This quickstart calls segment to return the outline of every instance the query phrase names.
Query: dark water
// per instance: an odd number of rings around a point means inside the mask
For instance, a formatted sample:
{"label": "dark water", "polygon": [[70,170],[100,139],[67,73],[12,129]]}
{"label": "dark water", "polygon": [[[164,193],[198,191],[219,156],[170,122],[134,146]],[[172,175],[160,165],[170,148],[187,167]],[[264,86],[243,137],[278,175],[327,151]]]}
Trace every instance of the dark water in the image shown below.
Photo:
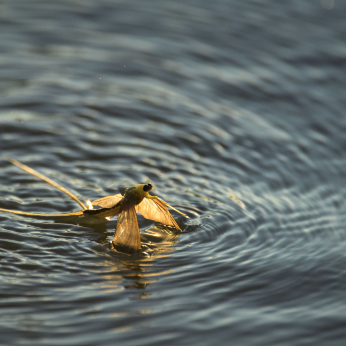
{"label": "dark water", "polygon": [[[117,220],[99,225],[75,225],[0,213],[0,345],[346,345],[346,155],[345,83],[346,79],[346,2],[337,0],[281,1],[139,1],[83,0],[49,1],[13,0],[0,2],[0,139],[1,151],[39,170],[83,198],[94,199],[119,192],[119,187],[151,181],[160,197],[189,215],[189,221],[172,212],[183,229],[180,236],[163,226],[139,217],[143,246],[140,254],[132,256],[117,253],[110,244]],[[78,210],[78,205],[57,190],[2,160],[0,164],[0,207],[26,211],[52,213]]]}

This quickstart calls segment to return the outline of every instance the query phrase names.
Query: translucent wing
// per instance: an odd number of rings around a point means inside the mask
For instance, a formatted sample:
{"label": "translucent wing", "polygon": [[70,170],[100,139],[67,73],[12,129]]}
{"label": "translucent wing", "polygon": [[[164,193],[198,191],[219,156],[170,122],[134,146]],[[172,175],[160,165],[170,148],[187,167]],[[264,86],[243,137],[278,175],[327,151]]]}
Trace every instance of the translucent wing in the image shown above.
{"label": "translucent wing", "polygon": [[91,216],[102,219],[108,217],[112,217],[117,214],[118,214],[120,209],[120,205],[116,205],[124,198],[121,194],[116,194],[118,195],[107,196],[94,201],[92,203],[94,207],[101,207],[98,209],[91,209],[93,210],[88,209],[81,211],[69,213],[56,214],[34,213],[28,212],[18,211],[2,208],[0,208],[0,211],[5,212],[21,215],[44,218],[54,218],[74,216],[81,216],[86,215]]}
{"label": "translucent wing", "polygon": [[137,212],[141,213],[144,218],[152,220],[167,225],[175,227],[176,229],[180,231],[180,228],[168,210],[166,206],[166,202],[158,198],[156,199],[152,199],[144,198],[142,202],[135,207]]}
{"label": "translucent wing", "polygon": [[112,217],[120,212],[120,203],[119,203],[123,198],[124,197],[120,194],[116,194],[118,195],[113,195],[104,197],[96,200],[92,202],[92,206],[96,208],[97,209],[91,209],[85,210],[84,209],[83,214],[91,216],[98,218],[103,218]]}
{"label": "translucent wing", "polygon": [[96,207],[98,206],[102,208],[110,208],[115,207],[120,200],[124,198],[123,197],[121,194],[117,194],[115,195],[107,196],[93,201],[92,204],[92,205]]}
{"label": "translucent wing", "polygon": [[136,210],[131,197],[125,197],[120,203],[120,210],[118,218],[114,237],[112,242],[115,247],[119,250],[123,252],[130,253],[136,253],[141,247],[141,243]]}
{"label": "translucent wing", "polygon": [[83,215],[86,215],[102,219],[112,217],[120,212],[120,204],[110,208],[108,208],[90,209],[82,211]]}

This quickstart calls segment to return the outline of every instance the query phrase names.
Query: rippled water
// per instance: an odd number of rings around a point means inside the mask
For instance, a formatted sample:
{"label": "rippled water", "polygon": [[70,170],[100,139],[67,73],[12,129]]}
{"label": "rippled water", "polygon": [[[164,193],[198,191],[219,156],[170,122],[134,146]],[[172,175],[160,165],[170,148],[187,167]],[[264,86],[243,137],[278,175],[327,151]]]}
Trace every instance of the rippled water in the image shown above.
{"label": "rippled water", "polygon": [[[346,41],[345,2],[335,0],[274,2],[270,1],[113,1],[109,0],[53,1],[12,0],[0,4],[0,152],[16,158],[55,180],[82,198],[94,199],[121,191],[126,186],[151,181],[155,186],[154,193],[190,216],[188,220],[172,212],[183,229],[181,234],[139,217],[143,245],[140,254],[130,256],[116,252],[110,244],[117,220],[93,225],[77,225],[0,213],[0,345],[143,345],[345,345],[346,273],[345,151],[346,147],[345,88]],[[1,159],[0,164],[0,207],[33,212],[54,213],[78,210],[78,205],[54,188]]]}

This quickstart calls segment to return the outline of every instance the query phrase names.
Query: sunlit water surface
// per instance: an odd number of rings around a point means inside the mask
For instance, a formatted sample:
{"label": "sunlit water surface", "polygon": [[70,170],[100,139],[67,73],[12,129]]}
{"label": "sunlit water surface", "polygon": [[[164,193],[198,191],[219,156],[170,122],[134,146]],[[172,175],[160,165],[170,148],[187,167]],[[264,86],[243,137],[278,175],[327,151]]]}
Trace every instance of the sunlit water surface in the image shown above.
{"label": "sunlit water surface", "polygon": [[[0,344],[7,345],[311,345],[346,345],[346,303],[346,156],[345,82],[346,78],[346,2],[338,1],[149,1],[53,1],[10,0],[0,5],[0,151],[16,158],[55,180],[85,200],[117,193],[124,187],[149,182],[155,185],[154,193],[188,215],[189,220],[172,211],[183,231],[179,234],[164,226],[139,217],[143,246],[139,254],[130,256],[116,252],[110,245],[117,219],[102,224],[78,225],[0,213]],[[0,164],[0,207],[32,212],[51,213],[79,210],[77,204],[59,191],[1,159]]]}

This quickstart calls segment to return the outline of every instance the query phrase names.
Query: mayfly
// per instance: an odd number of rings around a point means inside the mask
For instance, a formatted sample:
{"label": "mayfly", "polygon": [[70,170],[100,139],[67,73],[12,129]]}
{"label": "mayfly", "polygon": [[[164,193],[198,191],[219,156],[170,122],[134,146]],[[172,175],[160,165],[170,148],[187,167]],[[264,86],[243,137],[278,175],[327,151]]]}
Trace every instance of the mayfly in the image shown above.
{"label": "mayfly", "polygon": [[179,231],[181,231],[180,227],[167,209],[169,207],[179,213],[187,217],[186,215],[174,208],[158,197],[148,194],[154,187],[150,184],[139,184],[135,186],[127,188],[124,195],[118,194],[104,197],[91,202],[87,200],[88,207],[72,193],[52,180],[29,167],[12,158],[5,157],[8,161],[29,173],[45,181],[68,195],[81,206],[83,210],[71,213],[55,214],[32,213],[0,208],[0,211],[35,217],[52,218],[67,217],[71,216],[78,217],[84,217],[86,216],[98,219],[109,219],[118,214],[118,218],[114,236],[112,242],[115,248],[122,252],[131,253],[136,253],[141,247],[141,243],[138,222],[136,213],[139,212],[145,218],[173,227]]}

